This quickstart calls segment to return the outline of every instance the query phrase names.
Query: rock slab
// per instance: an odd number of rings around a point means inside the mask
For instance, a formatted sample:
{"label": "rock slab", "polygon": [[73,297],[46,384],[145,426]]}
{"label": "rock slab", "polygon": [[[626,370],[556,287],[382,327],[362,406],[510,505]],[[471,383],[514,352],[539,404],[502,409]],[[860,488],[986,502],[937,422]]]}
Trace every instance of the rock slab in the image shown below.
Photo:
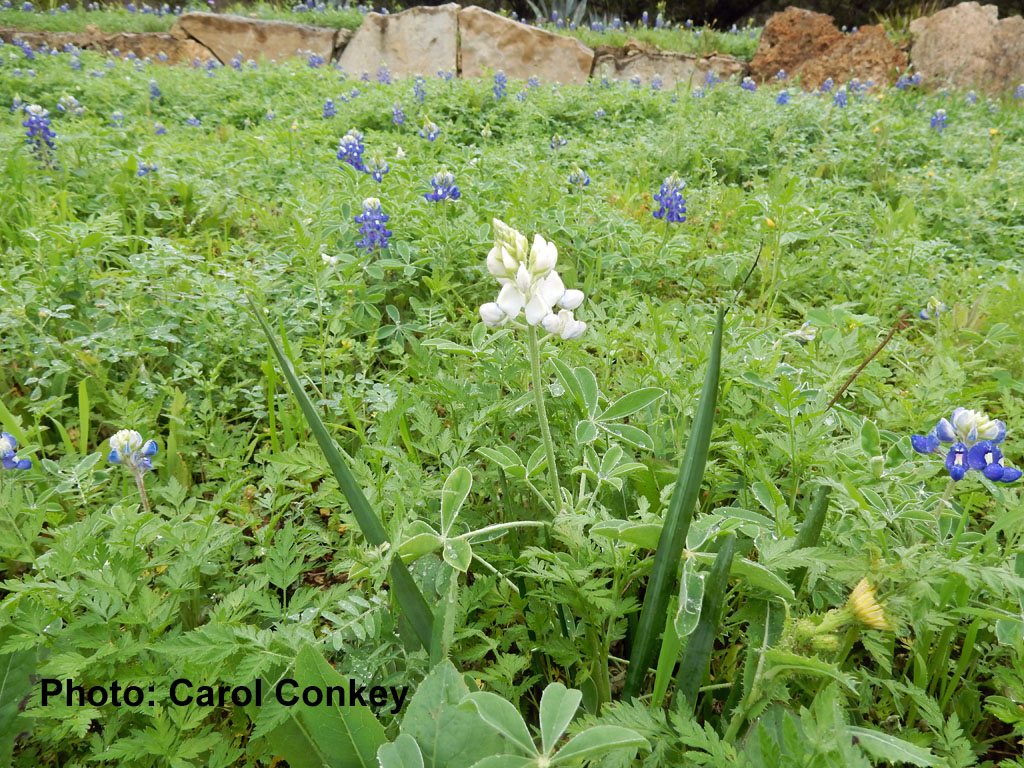
{"label": "rock slab", "polygon": [[117,50],[121,56],[131,52],[141,59],[149,58],[155,63],[161,63],[160,53],[167,55],[166,64],[190,63],[197,58],[204,62],[214,57],[209,49],[192,39],[179,39],[164,33],[124,33],[106,34],[91,25],[82,33],[41,32],[28,32],[0,27],[0,40],[10,43],[17,37],[36,48],[44,44],[53,49],[61,50],[67,44],[86,50],[110,52]]}
{"label": "rock slab", "polygon": [[524,79],[535,76],[543,81],[581,84],[588,79],[593,66],[594,51],[576,39],[528,26],[475,6],[459,10],[458,18],[460,41],[460,74],[467,78],[485,76],[490,72],[503,71],[509,78]]}
{"label": "rock slab", "polygon": [[980,88],[993,91],[1013,88],[1024,80],[1024,20],[1020,16],[998,19],[998,6],[967,2],[939,11],[932,16],[915,19],[910,26],[912,38],[911,57],[915,70],[923,75],[926,83],[933,85],[952,85],[967,88]]}
{"label": "rock slab", "polygon": [[375,73],[385,64],[393,76],[434,75],[438,70],[456,72],[458,59],[458,4],[450,3],[435,7],[414,7],[397,14],[385,15],[374,13],[367,14],[362,24],[340,54],[339,61],[341,67],[350,74]]}
{"label": "rock slab", "polygon": [[768,18],[750,67],[751,75],[762,82],[774,77],[779,70],[785,70],[790,78],[800,76],[801,86],[807,89],[817,88],[828,78],[843,82],[855,77],[863,81],[872,80],[877,84],[888,84],[894,75],[907,67],[906,55],[888,40],[881,25],[863,27],[854,34],[846,35],[836,28],[831,16],[789,6],[785,11]]}
{"label": "rock slab", "polygon": [[714,54],[702,57],[675,52],[664,51],[653,45],[632,38],[627,40],[623,48],[600,46],[596,48],[592,76],[617,80],[638,78],[647,84],[657,77],[665,88],[674,88],[678,84],[698,86],[703,84],[707,73],[712,72],[723,80],[734,75],[746,74],[746,63],[729,56]]}
{"label": "rock slab", "polygon": [[227,14],[217,14],[201,12],[192,12],[181,15],[171,34],[177,38],[183,32],[212,51],[222,64],[228,64],[239,52],[244,59],[272,59],[281,61],[295,55],[299,51],[317,54],[329,62],[334,56],[336,30],[291,22],[262,20]]}

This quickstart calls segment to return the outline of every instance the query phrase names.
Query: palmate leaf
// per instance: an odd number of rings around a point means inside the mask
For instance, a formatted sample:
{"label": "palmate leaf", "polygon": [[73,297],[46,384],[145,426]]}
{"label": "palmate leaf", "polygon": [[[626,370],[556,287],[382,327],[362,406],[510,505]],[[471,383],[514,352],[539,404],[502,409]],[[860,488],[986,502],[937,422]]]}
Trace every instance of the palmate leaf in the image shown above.
{"label": "palmate leaf", "polygon": [[[389,542],[385,529],[363,493],[340,450],[334,441],[301,384],[296,374],[269,327],[260,309],[250,297],[250,305],[267,338],[272,350],[293,394],[333,473],[356,519],[362,534],[369,544],[376,546]],[[430,646],[433,617],[424,598],[401,559],[396,557],[390,565],[391,584],[402,612],[409,621],[421,643],[426,649]]]}
{"label": "palmate leaf", "polygon": [[665,614],[672,593],[685,539],[693,514],[708,455],[717,399],[725,308],[718,311],[703,388],[683,461],[679,469],[675,488],[667,511],[630,656],[630,661],[622,697],[627,700],[638,695],[651,662],[657,651],[658,636],[665,624]]}

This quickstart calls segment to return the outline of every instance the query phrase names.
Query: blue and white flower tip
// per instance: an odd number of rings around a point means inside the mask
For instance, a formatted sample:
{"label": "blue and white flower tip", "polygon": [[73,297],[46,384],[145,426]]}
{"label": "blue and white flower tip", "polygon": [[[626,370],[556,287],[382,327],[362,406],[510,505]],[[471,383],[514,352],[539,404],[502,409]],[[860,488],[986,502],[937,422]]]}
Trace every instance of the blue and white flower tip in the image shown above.
{"label": "blue and white flower tip", "polygon": [[928,302],[924,308],[918,312],[919,319],[928,320],[936,319],[940,315],[949,310],[946,304],[932,297]]}
{"label": "blue and white flower tip", "polygon": [[963,479],[969,469],[980,470],[989,479],[998,482],[1011,483],[1023,476],[1020,470],[1002,465],[1003,455],[995,445],[1004,441],[1006,434],[1005,423],[997,419],[989,419],[984,412],[958,407],[952,413],[950,418],[941,418],[929,435],[911,435],[912,448],[918,453],[929,454],[937,452],[942,444],[951,444],[944,463],[954,482]]}
{"label": "blue and white flower tip", "polygon": [[140,433],[134,430],[123,429],[114,434],[110,439],[111,450],[108,456],[109,463],[123,465],[130,469],[144,472],[153,469],[151,459],[158,451],[158,446],[154,440],[149,440],[144,442]]}
{"label": "blue and white flower tip", "polygon": [[31,468],[32,464],[31,460],[18,458],[16,451],[18,444],[17,440],[10,434],[6,432],[0,432],[0,465],[6,470],[10,470],[14,469],[25,470]]}

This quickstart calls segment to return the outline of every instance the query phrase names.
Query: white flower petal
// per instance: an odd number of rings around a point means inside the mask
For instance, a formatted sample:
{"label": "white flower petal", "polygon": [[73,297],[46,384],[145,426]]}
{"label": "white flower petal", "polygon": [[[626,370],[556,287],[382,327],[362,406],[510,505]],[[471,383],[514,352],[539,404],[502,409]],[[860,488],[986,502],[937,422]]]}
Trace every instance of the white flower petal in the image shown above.
{"label": "white flower petal", "polygon": [[574,320],[562,333],[561,337],[566,340],[569,340],[581,337],[586,330],[587,326],[586,322]]}
{"label": "white flower petal", "polygon": [[497,305],[509,318],[515,319],[526,303],[526,298],[522,292],[517,288],[515,284],[510,283],[503,286],[497,298]]}
{"label": "white flower petal", "polygon": [[584,293],[577,289],[567,289],[558,303],[562,307],[568,310],[573,310],[579,307],[584,299]]}
{"label": "white flower petal", "polygon": [[494,302],[482,304],[479,310],[482,322],[489,327],[498,327],[502,325],[507,321],[508,317],[498,304]]}
{"label": "white flower petal", "polygon": [[540,324],[546,316],[550,314],[550,306],[543,301],[540,296],[534,294],[526,305],[526,319],[529,324],[535,326]]}
{"label": "white flower petal", "polygon": [[552,307],[562,299],[566,291],[564,284],[557,272],[552,271],[537,284],[535,293],[539,295],[549,308]]}
{"label": "white flower petal", "polygon": [[523,294],[527,294],[531,292],[532,278],[525,264],[520,264],[519,268],[515,275],[515,280],[517,287]]}
{"label": "white flower petal", "polygon": [[563,324],[559,316],[553,313],[550,313],[544,317],[541,323],[544,329],[550,333],[560,334],[562,330]]}
{"label": "white flower petal", "polygon": [[545,240],[540,234],[535,235],[533,245],[530,254],[530,258],[531,270],[538,275],[545,275],[555,267],[557,260],[557,249],[554,244]]}

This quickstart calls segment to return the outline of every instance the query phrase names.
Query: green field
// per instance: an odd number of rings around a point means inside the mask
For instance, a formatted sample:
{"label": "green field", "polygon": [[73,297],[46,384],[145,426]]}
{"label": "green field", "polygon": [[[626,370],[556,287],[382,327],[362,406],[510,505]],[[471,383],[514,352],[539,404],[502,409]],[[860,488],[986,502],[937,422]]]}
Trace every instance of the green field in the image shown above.
{"label": "green field", "polygon": [[[596,81],[579,88],[511,82],[499,100],[492,80],[361,80],[299,59],[275,66],[168,68],[89,54],[34,55],[5,44],[0,59],[0,458],[13,468],[0,470],[0,765],[37,766],[285,766],[514,766],[1024,766],[1024,503],[1012,467],[1024,466],[1024,144],[1024,99],[902,89],[803,94],[793,83],[785,105],[776,84],[749,93],[732,80],[698,91]],[[368,250],[358,221],[371,198],[387,216],[387,247]],[[337,685],[346,706],[286,705],[275,696]],[[426,200],[445,168],[461,191],[457,200]],[[657,198],[685,199],[685,222],[666,222]],[[112,683],[141,691],[140,702],[112,704]],[[558,322],[559,304],[576,305],[586,329]],[[339,140],[355,128],[363,140],[346,139],[359,168],[339,160]],[[674,173],[686,186],[674,195],[659,188]],[[519,297],[538,303],[507,320]]]}

